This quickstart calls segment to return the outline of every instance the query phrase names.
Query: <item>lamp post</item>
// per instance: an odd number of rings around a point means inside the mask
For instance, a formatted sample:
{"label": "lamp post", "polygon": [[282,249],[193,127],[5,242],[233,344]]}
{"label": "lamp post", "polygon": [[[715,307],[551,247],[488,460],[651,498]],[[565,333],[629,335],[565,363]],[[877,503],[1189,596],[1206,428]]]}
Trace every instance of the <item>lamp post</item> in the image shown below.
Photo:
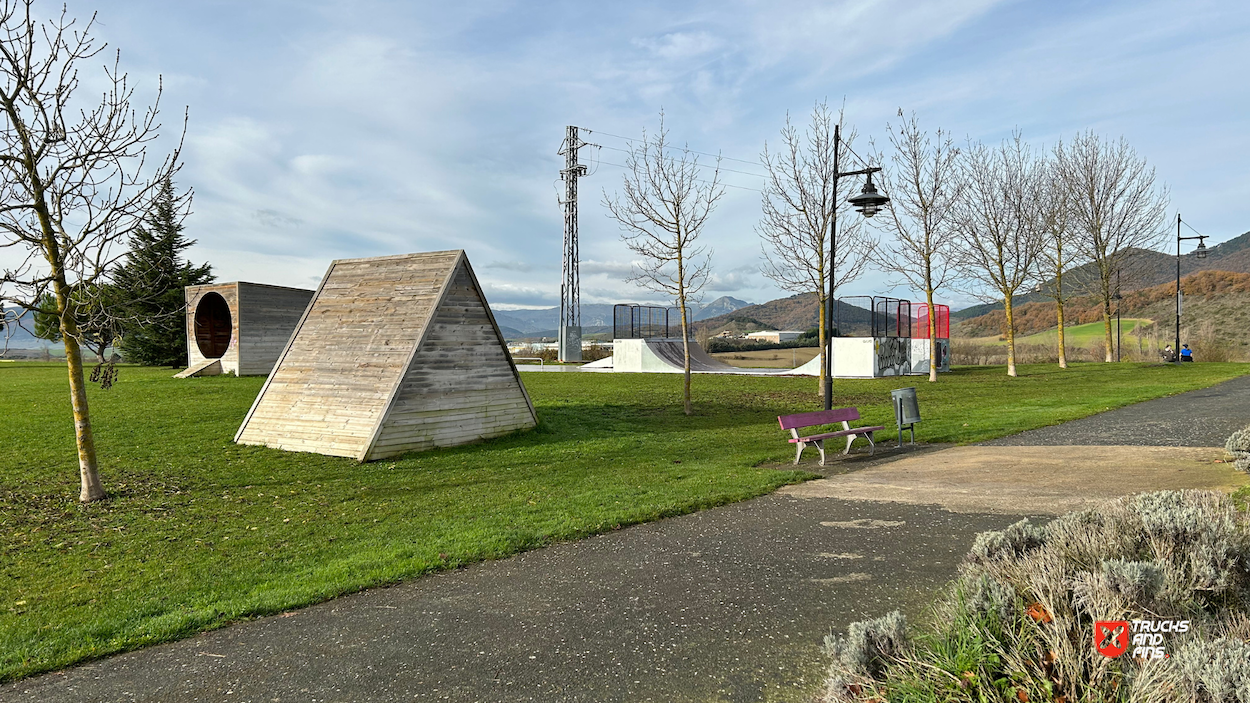
{"label": "lamp post", "polygon": [[1122,331],[1121,312],[1122,301],[1123,297],[1121,293],[1120,282],[1120,270],[1116,270],[1116,291],[1113,298],[1116,302],[1116,361],[1118,364],[1121,360],[1121,335]]}
{"label": "lamp post", "polygon": [[1181,361],[1180,348],[1181,350],[1180,333],[1181,311],[1181,275],[1180,271],[1181,253],[1181,242],[1188,240],[1198,240],[1198,245],[1193,253],[1196,259],[1204,259],[1208,256],[1204,241],[1207,235],[1200,235],[1185,237],[1181,236],[1181,226],[1182,222],[1180,213],[1178,211],[1177,220],[1177,244],[1176,267],[1176,314],[1175,345],[1173,349],[1174,362],[1180,365]]}
{"label": "lamp post", "polygon": [[834,200],[830,220],[830,239],[829,276],[825,309],[824,334],[827,346],[825,350],[824,367],[824,410],[832,410],[832,355],[833,349],[832,322],[834,311],[836,252],[836,222],[838,205],[837,196],[838,180],[842,177],[866,175],[867,181],[860,194],[852,197],[848,201],[865,217],[873,217],[890,199],[879,193],[872,182],[871,174],[881,171],[881,167],[871,167],[864,169],[844,172],[840,172],[840,124],[835,124],[834,129],[834,151],[832,192]]}

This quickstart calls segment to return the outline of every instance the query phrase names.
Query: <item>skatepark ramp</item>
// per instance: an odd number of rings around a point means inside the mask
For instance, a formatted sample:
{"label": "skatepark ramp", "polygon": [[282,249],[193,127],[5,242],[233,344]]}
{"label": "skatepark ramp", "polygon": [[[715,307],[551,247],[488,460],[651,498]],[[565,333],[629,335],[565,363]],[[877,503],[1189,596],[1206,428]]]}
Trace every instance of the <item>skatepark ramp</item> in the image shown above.
{"label": "skatepark ramp", "polygon": [[[684,373],[684,346],[681,338],[654,338],[650,339],[617,339],[613,341],[613,355],[610,362],[612,371],[619,373]],[[689,343],[691,362],[691,372],[696,373],[751,375],[819,375],[819,358],[796,369],[746,368],[728,365],[713,358],[696,342],[691,339]],[[601,368],[608,364],[599,364]]]}

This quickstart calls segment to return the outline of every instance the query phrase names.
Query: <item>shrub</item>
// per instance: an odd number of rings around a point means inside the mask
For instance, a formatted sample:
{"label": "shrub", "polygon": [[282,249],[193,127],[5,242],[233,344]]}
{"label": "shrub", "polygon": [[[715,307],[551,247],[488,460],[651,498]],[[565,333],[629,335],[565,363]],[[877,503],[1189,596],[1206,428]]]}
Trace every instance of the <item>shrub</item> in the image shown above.
{"label": "shrub", "polygon": [[[1216,492],[1188,491],[1147,493],[1057,518],[1042,528],[1024,520],[1001,531],[979,534],[958,575],[935,604],[931,621],[914,633],[889,631],[888,646],[873,648],[870,634],[886,629],[881,619],[850,626],[847,638],[828,650],[833,657],[823,701],[917,700],[934,701],[1015,701],[1028,700],[1250,703],[1250,522],[1225,495]],[[1190,631],[1170,634],[1165,642],[1171,657],[1157,660],[1105,657],[1094,649],[1094,620],[1189,619]]]}
{"label": "shrub", "polygon": [[1226,451],[1233,457],[1235,468],[1243,472],[1250,471],[1250,427],[1246,427],[1233,433],[1226,442],[1225,447]]}

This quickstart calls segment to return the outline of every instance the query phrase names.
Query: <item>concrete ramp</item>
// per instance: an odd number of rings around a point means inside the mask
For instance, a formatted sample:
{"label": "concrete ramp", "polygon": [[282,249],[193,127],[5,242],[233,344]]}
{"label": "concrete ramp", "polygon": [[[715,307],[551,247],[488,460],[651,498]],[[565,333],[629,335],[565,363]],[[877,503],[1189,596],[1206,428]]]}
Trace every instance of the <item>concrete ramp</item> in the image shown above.
{"label": "concrete ramp", "polygon": [[177,378],[187,378],[199,376],[219,375],[223,373],[221,359],[215,358],[213,359],[203,360],[190,366],[173,377]]}
{"label": "concrete ramp", "polygon": [[[611,367],[614,372],[667,373],[684,373],[684,348],[681,338],[658,338],[654,339],[615,339]],[[713,358],[696,342],[690,341],[691,372],[696,373],[706,373],[748,375],[819,375],[819,364],[810,362],[796,369],[747,368],[728,365]]]}

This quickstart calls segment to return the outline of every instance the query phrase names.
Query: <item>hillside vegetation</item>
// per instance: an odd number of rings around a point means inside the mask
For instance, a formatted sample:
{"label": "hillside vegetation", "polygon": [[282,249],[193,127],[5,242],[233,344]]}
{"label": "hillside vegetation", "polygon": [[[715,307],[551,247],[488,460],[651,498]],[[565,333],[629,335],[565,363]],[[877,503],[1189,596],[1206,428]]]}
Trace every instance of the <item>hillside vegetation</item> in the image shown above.
{"label": "hillside vegetation", "polygon": [[[1250,273],[1222,271],[1201,271],[1182,278],[1182,290],[1185,296],[1181,332],[1182,342],[1207,352],[1204,357],[1240,358],[1250,352]],[[1150,356],[1175,339],[1175,283],[1164,283],[1152,287],[1125,292],[1120,313],[1123,318],[1140,318],[1147,322],[1123,327],[1126,335],[1136,329],[1133,340],[1125,339],[1124,345]],[[1056,307],[1054,301],[1025,303],[1015,309],[1016,332],[1021,338],[1055,331]],[[1084,297],[1071,300],[1064,306],[1069,345],[1101,344],[1101,338],[1096,334],[1093,340],[1071,337],[1072,328],[1090,324],[1101,329],[1101,307],[1096,299]],[[951,335],[958,338],[983,338],[1005,336],[1005,316],[1002,310],[993,310],[985,314],[955,323]]]}

